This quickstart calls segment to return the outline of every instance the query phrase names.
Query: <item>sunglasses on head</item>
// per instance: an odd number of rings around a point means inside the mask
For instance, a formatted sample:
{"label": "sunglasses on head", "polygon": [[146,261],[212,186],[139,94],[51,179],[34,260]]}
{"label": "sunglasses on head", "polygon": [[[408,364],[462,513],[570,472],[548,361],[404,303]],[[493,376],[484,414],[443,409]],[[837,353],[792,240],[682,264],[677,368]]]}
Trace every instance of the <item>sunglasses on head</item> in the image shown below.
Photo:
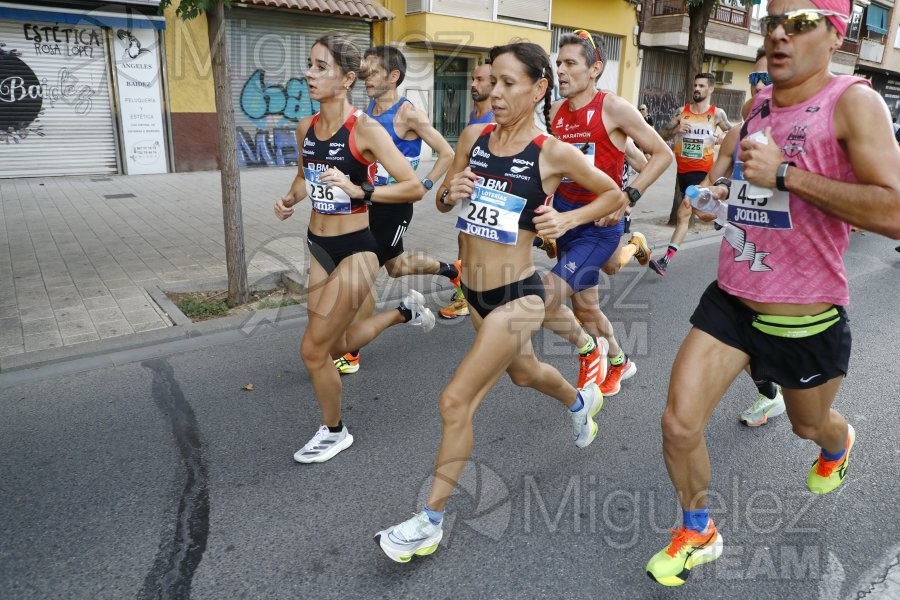
{"label": "sunglasses on head", "polygon": [[597,61],[603,61],[599,50],[597,47],[592,35],[588,31],[579,29],[574,31],[573,34],[579,37],[588,41],[595,52],[597,57]]}
{"label": "sunglasses on head", "polygon": [[772,34],[778,26],[782,26],[786,35],[791,36],[809,32],[815,30],[826,17],[838,17],[845,22],[849,22],[849,18],[845,15],[834,11],[809,9],[802,9],[780,14],[768,15],[760,19],[761,26],[765,35]]}
{"label": "sunglasses on head", "polygon": [[770,75],[767,71],[760,71],[758,72],[751,72],[748,78],[751,86],[755,86],[761,81],[766,87],[772,83]]}

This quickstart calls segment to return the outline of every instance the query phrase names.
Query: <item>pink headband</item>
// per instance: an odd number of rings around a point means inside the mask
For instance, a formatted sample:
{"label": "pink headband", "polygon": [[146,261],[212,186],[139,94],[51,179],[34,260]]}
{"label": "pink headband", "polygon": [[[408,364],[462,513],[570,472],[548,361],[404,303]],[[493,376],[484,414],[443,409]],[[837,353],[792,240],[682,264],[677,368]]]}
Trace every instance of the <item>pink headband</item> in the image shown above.
{"label": "pink headband", "polygon": [[[832,11],[846,16],[849,8],[847,0],[810,0],[818,9]],[[835,16],[828,16],[827,18],[831,23],[839,34],[843,37],[846,33],[848,25],[847,21]]]}

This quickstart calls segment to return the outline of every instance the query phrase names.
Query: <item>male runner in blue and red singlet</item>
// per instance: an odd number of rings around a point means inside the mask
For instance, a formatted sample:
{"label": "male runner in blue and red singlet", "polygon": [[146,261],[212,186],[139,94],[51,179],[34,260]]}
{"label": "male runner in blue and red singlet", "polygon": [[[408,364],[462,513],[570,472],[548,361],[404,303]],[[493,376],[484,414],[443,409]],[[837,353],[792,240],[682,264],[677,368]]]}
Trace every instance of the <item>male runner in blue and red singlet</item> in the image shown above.
{"label": "male runner in blue and red singlet", "polygon": [[[591,223],[571,229],[556,242],[559,254],[557,265],[544,278],[547,295],[546,326],[578,347],[581,355],[578,386],[583,386],[591,377],[602,377],[597,381],[604,395],[612,396],[620,391],[620,381],[634,375],[637,369],[618,344],[611,324],[599,307],[599,287],[600,269],[608,262],[619,268],[633,257],[645,266],[650,259],[650,251],[642,234],[635,232],[625,247],[619,248],[623,230],[624,209],[595,224]],[[671,162],[672,154],[667,145],[631,104],[613,94],[596,90],[596,83],[604,68],[602,52],[591,34],[585,31],[561,37],[557,61],[560,92],[565,99],[554,104],[551,110],[551,132],[560,140],[577,146],[597,168],[603,171],[621,187],[627,139],[631,138],[651,157],[626,191],[633,205],[654,180],[662,174]],[[553,207],[561,213],[577,209],[593,201],[596,195],[574,182],[563,180],[554,196]],[[565,300],[571,296],[574,313],[586,330],[571,330]],[[610,366],[604,377],[603,363],[607,357],[601,354],[608,354]]]}

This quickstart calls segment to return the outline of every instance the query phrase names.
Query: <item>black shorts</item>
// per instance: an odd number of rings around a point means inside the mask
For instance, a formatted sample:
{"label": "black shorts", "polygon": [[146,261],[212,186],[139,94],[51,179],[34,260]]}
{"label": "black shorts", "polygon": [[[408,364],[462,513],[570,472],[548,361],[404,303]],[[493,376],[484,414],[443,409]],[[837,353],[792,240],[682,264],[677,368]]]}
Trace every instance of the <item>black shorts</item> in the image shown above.
{"label": "black shorts", "polygon": [[804,389],[816,387],[835,377],[847,374],[851,349],[851,335],[846,312],[843,307],[835,307],[839,316],[836,322],[820,333],[800,338],[781,337],[762,332],[752,325],[759,315],[735,297],[720,289],[714,280],[705,291],[690,320],[695,327],[711,335],[723,343],[747,353],[750,357],[751,375],[756,380],[769,380],[789,389]]}
{"label": "black shorts", "polygon": [[322,266],[329,275],[334,271],[343,259],[354,254],[364,252],[377,253],[377,245],[370,229],[366,228],[352,233],[328,237],[315,235],[311,231],[307,230],[307,244],[312,257]]}
{"label": "black shorts", "polygon": [[691,171],[693,172],[678,173],[676,178],[679,189],[683,196],[687,187],[691,185],[699,185],[707,175],[707,172],[699,171]]}
{"label": "black shorts", "polygon": [[384,265],[387,261],[398,256],[404,252],[403,236],[408,228],[413,216],[413,207],[412,203],[392,204],[373,203],[368,210],[370,227],[377,244],[377,254],[380,266]]}
{"label": "black shorts", "polygon": [[470,308],[474,309],[482,318],[486,318],[493,310],[505,304],[522,297],[533,295],[537,296],[544,300],[545,296],[544,286],[540,276],[536,272],[528,277],[516,282],[485,291],[477,291],[469,289],[460,281],[460,286],[464,296]]}

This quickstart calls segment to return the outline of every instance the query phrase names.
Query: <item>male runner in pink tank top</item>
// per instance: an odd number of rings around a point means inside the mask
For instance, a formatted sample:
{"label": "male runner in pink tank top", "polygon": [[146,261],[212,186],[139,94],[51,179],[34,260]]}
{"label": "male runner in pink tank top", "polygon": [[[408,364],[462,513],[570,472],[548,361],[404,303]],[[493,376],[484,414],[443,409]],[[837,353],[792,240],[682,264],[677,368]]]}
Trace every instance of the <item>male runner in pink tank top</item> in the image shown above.
{"label": "male runner in pink tank top", "polygon": [[[758,93],[743,128],[728,197],[728,219],[719,259],[718,280],[708,287],[691,319],[693,326],[681,347],[672,369],[667,405],[662,418],[663,448],[666,466],[683,510],[683,524],[670,543],[647,562],[648,575],[664,586],[682,585],[694,566],[717,559],[724,545],[706,506],[711,463],[703,434],[714,408],[737,375],[749,364],[754,378],[767,378],[782,386],[788,417],[797,436],[814,441],[821,449],[806,478],[807,489],[821,495],[840,487],[847,472],[856,431],[832,405],[848,367],[851,341],[845,308],[850,298],[842,256],[849,242],[850,225],[900,240],[900,150],[891,137],[889,113],[883,99],[863,79],[830,74],[829,62],[847,30],[849,0],[771,0],[761,22],[772,85]],[[749,185],[773,190],[771,195],[748,193]],[[748,139],[755,132],[764,132],[767,143]],[[723,197],[725,186],[714,186]]]}

